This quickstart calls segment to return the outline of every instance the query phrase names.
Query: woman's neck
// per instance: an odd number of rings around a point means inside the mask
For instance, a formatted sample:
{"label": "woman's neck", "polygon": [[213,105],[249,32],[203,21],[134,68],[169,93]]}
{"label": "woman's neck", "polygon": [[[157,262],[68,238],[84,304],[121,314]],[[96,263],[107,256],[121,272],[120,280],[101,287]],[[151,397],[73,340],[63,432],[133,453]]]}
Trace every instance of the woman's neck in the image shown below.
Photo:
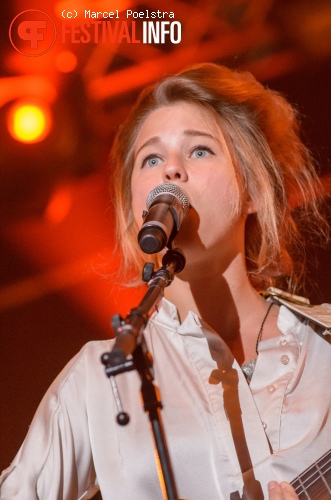
{"label": "woman's neck", "polygon": [[[191,269],[182,276],[177,276],[172,284],[165,290],[165,297],[176,305],[180,319],[182,322],[189,311],[194,312],[222,337],[240,363],[249,360],[255,353],[255,341],[268,307],[265,301],[251,285],[246,272],[245,265],[239,255],[236,262],[232,262],[226,269],[217,270],[206,267],[203,273],[199,272],[192,273]],[[275,336],[276,317],[272,324],[269,320],[265,325],[265,329],[271,332],[268,336]]]}

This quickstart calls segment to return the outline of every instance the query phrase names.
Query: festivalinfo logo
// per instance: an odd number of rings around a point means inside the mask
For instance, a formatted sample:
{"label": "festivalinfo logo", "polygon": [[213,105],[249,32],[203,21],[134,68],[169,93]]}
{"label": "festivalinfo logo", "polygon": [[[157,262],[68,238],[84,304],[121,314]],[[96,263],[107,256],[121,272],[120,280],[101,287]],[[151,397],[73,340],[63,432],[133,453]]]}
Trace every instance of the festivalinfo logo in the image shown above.
{"label": "festivalinfo logo", "polygon": [[34,9],[30,9],[21,12],[14,18],[10,25],[9,32],[9,36],[12,46],[20,53],[26,56],[41,56],[50,50],[53,46],[56,40],[57,34],[56,26],[53,20],[49,15],[42,11]]}
{"label": "festivalinfo logo", "polygon": [[[70,11],[62,11],[61,15],[64,20],[61,24],[61,35],[60,39],[63,44],[73,44],[102,43],[106,44],[125,43],[162,44],[169,42],[173,44],[181,43],[181,23],[177,21],[168,21],[174,18],[174,12],[150,11],[136,11],[128,10],[122,13],[117,10],[110,12],[96,12],[86,9],[83,14],[84,22],[79,22],[77,18],[82,16],[74,9]],[[53,47],[58,35],[55,22],[49,15],[42,11],[33,9],[20,12],[11,22],[9,30],[9,37],[13,48],[23,55],[31,57],[44,55]],[[144,19],[163,19],[152,22]],[[124,20],[120,19],[123,15]]]}

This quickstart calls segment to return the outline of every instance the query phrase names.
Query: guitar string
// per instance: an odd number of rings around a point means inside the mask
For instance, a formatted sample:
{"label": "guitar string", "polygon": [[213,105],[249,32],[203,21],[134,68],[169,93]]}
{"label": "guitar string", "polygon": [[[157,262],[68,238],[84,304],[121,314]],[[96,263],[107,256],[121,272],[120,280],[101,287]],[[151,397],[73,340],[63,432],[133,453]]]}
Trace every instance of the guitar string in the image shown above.
{"label": "guitar string", "polygon": [[330,489],[327,483],[325,483],[321,481],[322,477],[319,477],[318,480],[317,479],[313,482],[308,485],[303,486],[303,485],[298,486],[294,487],[295,491],[298,495],[298,496],[304,493],[307,496],[309,496],[307,487],[308,488],[309,488],[314,485],[317,481],[319,481],[317,484],[317,489],[315,488],[314,492],[314,498],[318,498],[319,497],[315,497],[315,494],[318,493],[328,491],[326,492],[330,493]]}
{"label": "guitar string", "polygon": [[[315,497],[315,493],[316,494],[327,491],[329,494],[330,490],[329,487],[326,486],[323,481],[323,483],[319,483],[317,489],[315,488],[313,494],[314,492],[314,499],[318,498],[320,497]],[[308,491],[306,487],[300,486],[301,487],[294,488],[296,493],[298,494],[298,496],[302,495],[303,493],[307,496],[305,498],[310,495],[309,494]],[[308,488],[312,486],[315,483],[313,483],[309,485]],[[319,481],[321,481],[321,478],[319,478]]]}
{"label": "guitar string", "polygon": [[[321,467],[325,467],[328,466],[331,462],[331,452],[329,452],[319,460],[313,464],[308,468],[293,481],[294,484],[299,479],[302,481],[300,482],[304,483],[312,477],[312,475],[316,474],[316,467],[320,468],[319,466],[325,458],[329,458],[330,455],[330,459],[323,463]],[[311,471],[313,471],[313,474],[309,476],[306,480],[302,480],[301,478],[305,475],[306,475]],[[325,472],[327,472],[331,469],[327,469],[327,471]]]}
{"label": "guitar string", "polygon": [[[331,465],[331,459],[323,464],[323,468],[322,475],[319,467],[317,471],[316,469],[318,467],[318,463],[322,461],[324,457],[317,462],[310,467],[302,474],[298,476],[298,478],[291,483],[297,493],[301,493],[314,484],[319,480],[324,479],[325,474],[331,470],[331,466],[325,470],[325,466]],[[305,480],[300,479],[315,467],[315,471]],[[299,486],[294,486],[295,482],[299,482]],[[331,485],[326,483],[329,488]],[[324,483],[324,489],[327,487]],[[311,482],[311,480],[314,476],[314,478]]]}
{"label": "guitar string", "polygon": [[[304,488],[300,490],[295,490],[296,494],[297,494],[299,499],[312,500],[318,500],[323,498],[324,500],[325,496],[324,497],[325,493],[331,494],[328,492],[330,491],[327,487],[322,487],[322,485],[319,485],[318,487],[313,490],[313,492]],[[327,498],[331,498],[329,495]]]}
{"label": "guitar string", "polygon": [[[294,488],[296,492],[300,494],[305,491],[312,486],[318,481],[324,481],[320,484],[323,485],[323,490],[328,489],[330,489],[330,483],[329,485],[327,481],[324,482],[325,478],[325,476],[324,478],[325,473],[330,471],[330,467],[328,470],[323,472],[323,474],[319,473],[316,472],[315,475],[318,474],[310,483],[308,482],[312,477],[311,475],[307,480],[301,481],[301,479],[297,479],[292,483],[291,483]],[[295,486],[295,485],[298,481],[299,485]]]}
{"label": "guitar string", "polygon": [[[314,464],[313,464],[301,474],[299,475],[297,479],[302,478],[304,475],[309,474],[307,473],[317,467],[319,463],[320,464],[324,457],[322,457],[318,462],[314,462]],[[331,454],[330,456],[330,460],[329,460],[322,465],[323,468],[331,463]],[[327,471],[325,472],[327,472],[331,469],[327,469]],[[314,474],[317,472],[315,471],[312,473]],[[309,478],[307,479],[309,479],[313,476],[309,476]],[[295,482],[295,481],[296,480],[292,481]],[[302,482],[304,482],[303,480]]]}
{"label": "guitar string", "polygon": [[[320,464],[326,459],[329,459],[322,465],[328,465],[331,461],[331,450],[324,455],[317,461],[315,462],[302,473],[299,475],[297,479],[301,478],[311,470]],[[296,480],[292,481],[295,482],[295,481]]]}

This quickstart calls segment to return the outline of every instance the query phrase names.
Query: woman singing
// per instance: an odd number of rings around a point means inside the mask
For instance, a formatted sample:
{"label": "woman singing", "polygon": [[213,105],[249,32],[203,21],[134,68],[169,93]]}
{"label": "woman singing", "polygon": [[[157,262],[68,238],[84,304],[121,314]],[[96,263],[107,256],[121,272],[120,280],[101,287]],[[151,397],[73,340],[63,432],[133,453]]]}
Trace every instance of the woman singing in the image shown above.
{"label": "woman singing", "polygon": [[[308,220],[311,232],[322,223],[318,211],[318,182],[309,153],[300,140],[295,112],[281,96],[257,82],[250,73],[236,72],[215,64],[204,64],[190,68],[143,91],[130,115],[117,134],[111,156],[112,166],[116,168],[115,183],[117,227],[126,269],[141,271],[144,262],[151,259],[139,249],[137,238],[149,193],[157,186],[171,184],[185,194],[190,206],[172,245],[181,248],[187,264],[167,288],[143,334],[154,361],[155,383],[160,392],[163,405],[162,416],[179,497],[191,500],[294,499],[298,497],[289,483],[331,449],[331,383],[331,347],[319,334],[320,324],[305,315],[304,301],[295,295],[303,283],[303,245],[301,233]],[[155,462],[152,436],[139,397],[140,381],[136,371],[120,374],[116,378],[123,405],[131,418],[127,427],[116,424],[116,405],[100,360],[101,354],[112,349],[115,340],[88,343],[67,366],[51,386],[37,411],[25,441],[12,464],[2,475],[1,498],[25,500],[90,499],[99,488],[104,500],[157,500],[163,498]],[[314,499],[331,498],[324,488]],[[261,293],[271,287],[282,288],[287,294],[276,291]],[[159,266],[164,250],[154,257]],[[301,311],[295,309],[302,302]]]}

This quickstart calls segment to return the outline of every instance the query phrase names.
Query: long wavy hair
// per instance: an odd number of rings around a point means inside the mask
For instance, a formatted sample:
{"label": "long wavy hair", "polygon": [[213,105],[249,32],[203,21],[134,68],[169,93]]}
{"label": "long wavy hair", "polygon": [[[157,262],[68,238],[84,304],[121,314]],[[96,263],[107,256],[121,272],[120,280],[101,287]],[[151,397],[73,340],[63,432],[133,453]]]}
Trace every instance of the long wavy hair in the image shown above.
{"label": "long wavy hair", "polygon": [[140,95],[130,114],[116,135],[111,153],[111,166],[116,168],[112,177],[117,221],[117,236],[124,259],[123,264],[125,270],[133,269],[140,273],[147,256],[141,253],[136,242],[138,229],[133,216],[131,204],[131,175],[133,167],[133,153],[134,145],[142,123],[156,109],[181,102],[192,103],[211,111],[216,116],[230,151],[238,179],[258,208],[257,213],[247,216],[245,241],[247,272],[252,283],[258,290],[271,286],[280,286],[295,291],[302,278],[304,266],[304,243],[301,236],[302,222],[308,221],[311,232],[317,233],[324,224],[319,212],[320,185],[310,153],[299,138],[299,123],[296,111],[281,95],[259,83],[250,73],[235,71],[220,65],[206,63],[193,66],[156,84],[145,89]]}

